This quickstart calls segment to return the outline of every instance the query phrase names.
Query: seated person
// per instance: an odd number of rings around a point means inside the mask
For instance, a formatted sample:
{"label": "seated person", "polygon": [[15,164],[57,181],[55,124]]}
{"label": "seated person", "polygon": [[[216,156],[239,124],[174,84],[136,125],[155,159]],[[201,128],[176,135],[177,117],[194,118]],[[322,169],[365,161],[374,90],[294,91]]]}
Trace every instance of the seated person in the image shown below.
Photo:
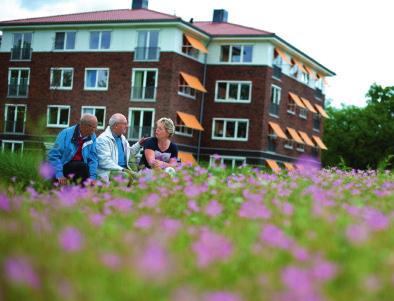
{"label": "seated person", "polygon": [[168,118],[160,118],[156,124],[155,137],[150,138],[145,142],[144,147],[144,152],[140,162],[140,164],[145,166],[147,168],[160,168],[165,169],[168,167],[173,167],[177,165],[178,149],[175,143],[171,142],[170,138],[174,135],[175,131],[175,127],[173,121]]}
{"label": "seated person", "polygon": [[67,178],[69,175],[73,175],[73,182],[81,181],[82,184],[88,178],[95,180],[96,178],[96,172],[98,163],[96,149],[96,137],[95,132],[97,128],[97,118],[93,115],[89,114],[85,114],[81,116],[79,124],[70,127],[62,130],[57,137],[53,147],[48,153],[48,161],[55,170],[55,176],[60,185],[65,185],[67,182]]}
{"label": "seated person", "polygon": [[116,112],[109,120],[109,125],[106,129],[97,139],[98,168],[97,173],[104,181],[109,181],[110,172],[113,171],[131,173],[129,166],[129,160],[131,155],[134,156],[140,151],[142,145],[147,138],[141,138],[138,142],[131,146],[124,135],[126,135],[128,123],[126,117],[122,114]]}

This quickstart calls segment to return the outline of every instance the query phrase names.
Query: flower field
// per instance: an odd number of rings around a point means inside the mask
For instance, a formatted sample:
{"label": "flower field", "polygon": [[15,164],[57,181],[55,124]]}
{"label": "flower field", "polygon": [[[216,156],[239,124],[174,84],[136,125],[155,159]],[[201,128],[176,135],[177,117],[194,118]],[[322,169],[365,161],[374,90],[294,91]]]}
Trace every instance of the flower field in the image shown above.
{"label": "flower field", "polygon": [[59,300],[224,301],[271,300],[275,301],[362,300],[394,300],[394,174],[368,171],[315,170],[306,168],[296,172],[277,175],[246,167],[230,170],[219,167],[209,169],[187,167],[179,168],[173,178],[165,173],[144,173],[131,188],[121,177],[110,186],[102,184],[87,188],[76,186],[57,188],[50,191],[29,187],[23,193],[13,185],[4,186],[0,192],[0,300]]}

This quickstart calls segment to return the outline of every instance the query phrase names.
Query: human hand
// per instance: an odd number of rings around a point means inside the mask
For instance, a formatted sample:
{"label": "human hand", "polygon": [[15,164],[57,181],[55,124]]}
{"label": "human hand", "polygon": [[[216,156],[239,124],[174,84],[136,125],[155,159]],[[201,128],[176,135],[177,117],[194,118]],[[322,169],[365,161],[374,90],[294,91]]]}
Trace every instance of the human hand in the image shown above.
{"label": "human hand", "polygon": [[146,140],[150,138],[148,137],[143,137],[137,142],[142,146],[145,142]]}
{"label": "human hand", "polygon": [[59,177],[61,178],[57,178],[58,183],[61,185],[66,185],[67,183],[67,178],[65,177]]}

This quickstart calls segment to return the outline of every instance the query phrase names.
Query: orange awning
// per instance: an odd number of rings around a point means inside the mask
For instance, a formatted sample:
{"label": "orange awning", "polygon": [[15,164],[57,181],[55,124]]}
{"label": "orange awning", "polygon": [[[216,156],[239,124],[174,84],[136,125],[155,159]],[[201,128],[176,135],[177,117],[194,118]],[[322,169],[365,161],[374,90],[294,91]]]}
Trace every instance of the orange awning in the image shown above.
{"label": "orange awning", "polygon": [[291,136],[293,140],[297,142],[297,143],[304,144],[305,144],[298,134],[293,128],[287,127],[287,129]]}
{"label": "orange awning", "polygon": [[177,114],[186,127],[197,130],[201,131],[205,131],[204,130],[202,126],[194,115],[189,114],[177,111]]}
{"label": "orange awning", "polygon": [[197,77],[190,75],[184,72],[180,72],[181,75],[189,87],[190,87],[201,92],[206,93],[207,91],[201,83]]}
{"label": "orange awning", "polygon": [[291,65],[291,61],[286,55],[283,51],[277,48],[275,48],[275,49],[281,58],[290,65]]}
{"label": "orange awning", "polygon": [[294,59],[293,59],[296,64],[297,65],[299,70],[305,73],[308,73],[306,69],[304,67],[302,63]]}
{"label": "orange awning", "polygon": [[317,77],[315,73],[312,69],[305,65],[304,66],[304,67],[308,73],[312,76],[313,79],[317,79]]}
{"label": "orange awning", "polygon": [[302,101],[301,100],[299,96],[291,92],[289,92],[289,94],[291,98],[296,104],[298,106],[304,108],[306,108]]}
{"label": "orange awning", "polygon": [[326,112],[323,108],[323,107],[318,104],[315,104],[315,106],[320,114],[324,117],[327,118],[329,118],[328,114]]}
{"label": "orange awning", "polygon": [[204,53],[208,53],[208,52],[207,48],[203,45],[203,43],[196,39],[186,34],[185,35],[185,36],[188,41],[192,46],[194,48]]}
{"label": "orange awning", "polygon": [[284,162],[284,164],[286,168],[288,171],[292,171],[296,169],[295,168],[293,164],[288,162]]}
{"label": "orange awning", "polygon": [[179,151],[178,153],[178,157],[181,161],[183,163],[191,163],[193,165],[197,165],[197,162],[194,157],[191,153],[183,152]]}
{"label": "orange awning", "polygon": [[308,110],[314,113],[318,113],[317,112],[314,108],[312,104],[311,105],[310,101],[302,97],[301,98],[301,99],[305,105]]}
{"label": "orange awning", "polygon": [[266,159],[266,161],[268,165],[275,173],[279,173],[281,169],[279,166],[276,162],[276,161],[270,159]]}
{"label": "orange awning", "polygon": [[309,137],[306,133],[302,131],[298,131],[300,135],[307,145],[314,147],[315,146],[311,139]]}
{"label": "orange awning", "polygon": [[287,137],[281,128],[278,124],[270,121],[269,124],[272,129],[276,135],[280,138],[285,139],[287,140],[288,138]]}
{"label": "orange awning", "polygon": [[320,137],[313,135],[312,136],[312,137],[315,141],[316,143],[319,147],[321,149],[327,150],[327,147],[326,146],[320,138]]}

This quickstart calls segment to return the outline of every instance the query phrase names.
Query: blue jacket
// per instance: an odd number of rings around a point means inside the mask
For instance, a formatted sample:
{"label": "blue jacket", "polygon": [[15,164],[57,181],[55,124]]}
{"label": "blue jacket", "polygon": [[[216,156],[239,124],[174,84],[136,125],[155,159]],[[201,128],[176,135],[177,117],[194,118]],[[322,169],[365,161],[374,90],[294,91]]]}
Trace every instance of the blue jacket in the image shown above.
{"label": "blue jacket", "polygon": [[[55,174],[56,178],[64,177],[63,170],[63,165],[69,162],[73,158],[77,151],[78,147],[77,140],[79,133],[79,125],[75,125],[61,131],[57,137],[53,147],[48,153],[48,160],[51,165],[55,168]],[[82,154],[84,162],[88,165],[89,169],[90,178],[96,179],[96,172],[98,164],[98,160],[96,150],[96,135],[92,134],[84,143],[82,149]]]}

